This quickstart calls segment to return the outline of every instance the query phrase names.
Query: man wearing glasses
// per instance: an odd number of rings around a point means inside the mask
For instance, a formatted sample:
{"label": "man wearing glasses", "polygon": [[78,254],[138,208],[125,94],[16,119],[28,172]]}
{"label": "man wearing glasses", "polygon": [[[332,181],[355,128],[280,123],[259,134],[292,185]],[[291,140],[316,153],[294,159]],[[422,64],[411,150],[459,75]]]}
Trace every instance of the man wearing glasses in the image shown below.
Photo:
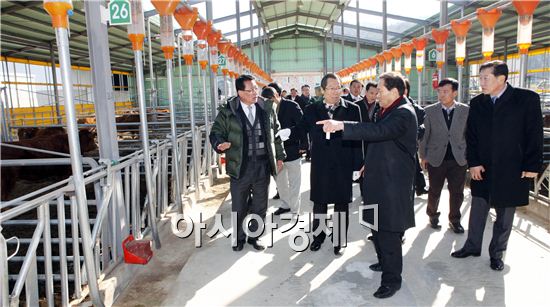
{"label": "man wearing glasses", "polygon": [[[280,138],[274,138],[279,129],[279,125],[272,101],[263,99],[257,95],[258,88],[254,77],[249,75],[241,75],[236,81],[237,96],[229,98],[226,104],[222,105],[212,127],[209,138],[213,148],[219,153],[226,153],[226,171],[230,178],[230,190],[232,201],[232,211],[237,217],[237,224],[233,226],[233,234],[232,247],[234,251],[241,251],[246,241],[257,250],[265,250],[264,246],[259,243],[257,237],[247,237],[244,231],[243,222],[248,214],[255,214],[265,220],[268,201],[268,187],[270,179],[270,174],[275,176],[281,169],[286,156]],[[248,228],[252,234],[258,230],[258,222],[253,218]]]}

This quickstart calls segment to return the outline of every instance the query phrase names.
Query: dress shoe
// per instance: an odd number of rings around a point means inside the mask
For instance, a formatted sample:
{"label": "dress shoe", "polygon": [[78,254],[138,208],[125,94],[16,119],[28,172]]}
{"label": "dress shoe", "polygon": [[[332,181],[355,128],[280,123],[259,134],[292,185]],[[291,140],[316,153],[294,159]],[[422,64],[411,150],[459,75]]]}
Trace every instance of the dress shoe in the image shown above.
{"label": "dress shoe", "polygon": [[437,230],[441,228],[441,225],[439,225],[439,219],[436,217],[430,217],[430,227],[434,229],[438,229]]}
{"label": "dress shoe", "polygon": [[371,235],[367,237],[367,240],[372,241],[374,240],[373,236]]}
{"label": "dress shoe", "polygon": [[382,271],[382,267],[380,263],[378,263],[380,262],[373,264],[368,267],[373,271],[377,272],[381,272]]}
{"label": "dress shoe", "polygon": [[426,194],[429,192],[426,188],[419,188],[421,189],[416,189],[416,195],[419,196]]}
{"label": "dress shoe", "polygon": [[388,298],[394,295],[394,294],[400,289],[396,287],[384,286],[380,286],[377,291],[373,294],[374,297],[382,299],[383,298]]}
{"label": "dress shoe", "polygon": [[498,271],[502,271],[504,268],[504,264],[502,260],[503,259],[495,258],[491,258],[490,261],[490,268],[493,270]]}
{"label": "dress shoe", "polygon": [[249,239],[248,242],[253,248],[259,251],[265,250],[265,247],[259,243],[257,239]]}
{"label": "dress shoe", "polygon": [[244,246],[244,242],[240,241],[236,243],[238,244],[237,245],[232,247],[233,251],[237,252],[242,250]]}
{"label": "dress shoe", "polygon": [[464,233],[464,229],[460,223],[458,222],[456,223],[449,223],[449,227],[454,231],[452,232],[459,234]]}
{"label": "dress shoe", "polygon": [[313,241],[313,242],[310,247],[310,250],[313,251],[317,251],[321,248],[322,242],[318,241]]}
{"label": "dress shoe", "polygon": [[274,199],[280,199],[280,196],[278,192],[273,198]]}
{"label": "dress shoe", "polygon": [[274,213],[274,215],[278,215],[277,216],[291,211],[290,208],[283,208],[281,207],[277,209]]}
{"label": "dress shoe", "polygon": [[334,255],[339,256],[344,254],[345,250],[345,248],[339,246],[335,246],[334,249]]}
{"label": "dress shoe", "polygon": [[451,254],[452,257],[457,258],[465,258],[471,256],[479,257],[481,253],[479,252],[474,252],[468,251],[463,248],[461,249],[456,251],[452,253]]}

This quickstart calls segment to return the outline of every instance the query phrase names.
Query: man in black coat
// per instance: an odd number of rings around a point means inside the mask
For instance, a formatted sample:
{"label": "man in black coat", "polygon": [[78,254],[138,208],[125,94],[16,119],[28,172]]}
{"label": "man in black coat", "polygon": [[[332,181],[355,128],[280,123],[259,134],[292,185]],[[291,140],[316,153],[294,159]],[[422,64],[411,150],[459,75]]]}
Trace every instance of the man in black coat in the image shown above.
{"label": "man in black coat", "polygon": [[276,83],[271,83],[262,90],[262,97],[273,100],[276,104],[277,115],[281,129],[278,135],[283,142],[285,151],[287,156],[283,163],[283,167],[276,177],[277,188],[280,196],[281,206],[274,212],[274,216],[289,212],[293,214],[299,214],[300,208],[301,165],[301,154],[307,148],[308,144],[306,136],[303,130],[298,127],[303,115],[302,111],[297,103],[280,97],[282,90],[280,86]]}
{"label": "man in black coat", "polygon": [[[421,141],[423,137],[425,129],[424,124],[425,116],[425,112],[423,108],[410,96],[410,83],[408,79],[405,79],[405,96],[409,101],[413,107],[417,118],[418,127],[417,140]],[[414,184],[417,197],[430,192],[426,188],[426,183],[425,178],[420,165],[419,159],[417,154],[416,161],[416,167],[415,184]]]}
{"label": "man in black coat", "polygon": [[[349,223],[349,204],[352,200],[352,186],[353,172],[360,169],[363,161],[360,142],[351,140],[343,140],[341,132],[329,134],[323,132],[321,125],[316,125],[318,121],[332,118],[336,120],[349,121],[360,121],[358,106],[341,98],[341,82],[337,75],[330,73],[322,77],[321,84],[325,94],[323,102],[313,104],[307,107],[301,125],[309,133],[311,140],[311,181],[310,200],[314,203],[313,208],[314,217],[313,224],[313,241],[309,249],[315,251],[319,250],[326,237],[325,228],[321,223],[321,218],[327,214],[327,204],[334,204],[333,222],[337,225],[333,228],[334,255],[338,255],[342,253],[346,243],[347,230]],[[336,232],[336,228],[343,230],[344,226],[346,231]]]}
{"label": "man in black coat", "polygon": [[379,78],[379,104],[381,108],[375,119],[375,123],[347,123],[330,120],[320,121],[324,131],[329,132],[343,130],[343,138],[349,140],[363,140],[370,141],[365,160],[364,179],[363,186],[366,205],[373,205],[378,207],[378,220],[372,220],[372,210],[363,210],[363,221],[372,225],[373,239],[379,262],[370,266],[373,271],[382,271],[381,285],[373,295],[378,298],[386,298],[394,295],[401,287],[402,257],[401,237],[405,230],[415,226],[414,215],[414,204],[413,183],[415,171],[415,156],[417,149],[417,122],[413,107],[403,95],[405,86],[401,75],[390,72],[382,74]]}
{"label": "man in black coat", "polygon": [[[306,84],[301,86],[301,90],[302,94],[296,100],[302,110],[302,112],[305,112],[305,109],[311,104],[315,103],[315,99],[311,96],[310,91],[310,86]],[[306,150],[306,161],[310,161],[311,159],[311,155],[310,151],[309,146],[309,144]],[[307,135],[306,133],[306,137],[308,137]]]}
{"label": "man in black coat", "polygon": [[363,99],[363,96],[361,96],[362,88],[363,90],[363,85],[359,80],[353,79],[350,84],[350,90],[348,94],[341,97],[348,101],[353,102],[355,102]]}
{"label": "man in black coat", "polygon": [[511,231],[516,207],[529,205],[529,186],[542,168],[543,146],[543,134],[542,115],[539,95],[532,91],[513,87],[507,82],[508,70],[506,63],[499,61],[491,61],[480,66],[479,76],[482,93],[471,100],[466,135],[468,164],[472,180],[471,187],[472,200],[467,241],[461,249],[452,253],[451,257],[462,258],[470,256],[480,256],[484,229],[490,207],[494,207],[497,215],[493,228],[493,234],[489,248],[490,262],[491,269],[499,271],[504,269],[503,256]]}

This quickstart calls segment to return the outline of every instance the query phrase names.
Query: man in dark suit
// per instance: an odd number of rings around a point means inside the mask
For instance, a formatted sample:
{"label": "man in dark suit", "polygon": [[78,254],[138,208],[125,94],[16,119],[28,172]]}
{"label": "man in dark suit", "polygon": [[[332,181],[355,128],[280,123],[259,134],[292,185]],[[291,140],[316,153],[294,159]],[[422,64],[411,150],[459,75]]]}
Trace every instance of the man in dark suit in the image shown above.
{"label": "man in dark suit", "polygon": [[351,81],[349,94],[346,95],[341,97],[351,102],[355,102],[363,99],[363,96],[361,96],[361,92],[363,88],[363,84],[358,80],[355,79]]}
{"label": "man in dark suit", "polygon": [[461,214],[460,208],[464,199],[464,192],[465,176],[467,168],[466,153],[466,141],[465,136],[466,126],[469,110],[469,106],[456,101],[459,84],[457,80],[451,78],[447,78],[440,81],[437,88],[438,102],[425,108],[426,117],[424,122],[425,132],[420,144],[419,152],[420,162],[423,169],[427,169],[430,180],[430,186],[428,196],[427,214],[432,228],[437,229],[442,228],[439,224],[439,215],[438,208],[441,191],[446,179],[448,184],[450,209],[449,214],[449,227],[456,233],[463,233],[464,229],[460,223]]}
{"label": "man in dark suit", "polygon": [[[302,110],[302,112],[305,112],[305,109],[311,104],[315,103],[315,99],[311,96],[310,91],[310,86],[306,84],[302,85],[301,89],[302,93],[296,100]],[[309,146],[309,144],[306,150],[306,161],[310,161],[311,159],[311,155],[310,151]],[[308,137],[307,135],[306,133],[306,137]]]}
{"label": "man in dark suit", "polygon": [[[405,96],[409,101],[414,108],[417,119],[418,127],[417,139],[420,141],[423,137],[425,128],[424,129],[424,124],[425,114],[424,110],[415,100],[410,97],[410,83],[408,79],[405,79]],[[420,165],[418,155],[416,158],[416,164],[415,187],[416,195],[420,196],[429,192],[426,188],[426,183],[422,169]]]}
{"label": "man in dark suit", "polygon": [[325,132],[331,132],[343,130],[343,138],[349,140],[362,140],[371,141],[365,159],[365,166],[363,187],[365,196],[365,205],[376,205],[378,209],[378,225],[373,222],[372,215],[367,215],[373,210],[364,210],[363,218],[372,225],[373,239],[379,262],[370,266],[373,271],[382,271],[381,285],[373,295],[378,298],[386,298],[394,295],[401,287],[402,257],[401,236],[405,230],[415,225],[414,216],[414,206],[413,183],[415,171],[415,157],[417,149],[417,122],[413,107],[404,96],[405,84],[401,75],[391,72],[380,75],[378,85],[380,110],[375,119],[375,123],[351,123],[329,120],[320,121]]}
{"label": "man in dark suit", "polygon": [[373,82],[368,82],[365,87],[365,95],[362,100],[356,103],[360,107],[361,111],[362,122],[373,122],[374,115],[377,108],[377,98],[378,92],[377,83]]}
{"label": "man in dark suit", "polygon": [[292,93],[285,98],[288,99],[292,101],[296,101],[298,97],[298,93],[296,88],[291,88],[290,92]]}
{"label": "man in dark suit", "polygon": [[[307,107],[301,125],[309,134],[311,138],[311,181],[310,200],[314,203],[313,208],[314,217],[312,230],[314,235],[310,250],[318,251],[326,238],[325,225],[321,224],[322,217],[327,214],[328,204],[334,204],[333,224],[338,225],[333,228],[334,255],[342,254],[347,242],[347,231],[349,224],[349,204],[352,200],[352,186],[353,172],[360,170],[363,160],[360,141],[343,140],[341,132],[327,135],[317,123],[318,121],[332,118],[337,120],[348,121],[359,121],[360,117],[358,106],[341,98],[341,83],[339,77],[333,73],[329,73],[322,78],[321,85],[325,93],[323,102],[313,104]],[[346,229],[341,232],[335,230]]]}
{"label": "man in dark suit", "polygon": [[302,112],[304,112],[307,106],[315,102],[314,98],[311,96],[310,91],[310,86],[306,84],[301,87],[301,94],[296,100],[302,110]]}
{"label": "man in dark suit", "polygon": [[279,136],[283,142],[287,158],[283,162],[283,167],[276,177],[277,188],[279,192],[281,203],[280,207],[274,212],[274,216],[289,212],[293,214],[299,214],[300,208],[301,165],[301,154],[307,147],[307,139],[302,129],[298,127],[303,115],[302,111],[297,103],[280,97],[281,89],[277,83],[270,83],[267,87],[262,90],[262,97],[273,100],[276,105],[277,115],[281,128]]}
{"label": "man in dark suit", "polygon": [[482,93],[471,100],[466,136],[467,146],[467,159],[472,180],[471,185],[472,200],[469,223],[468,237],[463,247],[450,255],[456,258],[464,258],[470,256],[480,256],[484,231],[489,209],[494,206],[496,213],[496,220],[493,227],[493,235],[489,246],[490,264],[491,269],[499,271],[504,269],[503,255],[506,250],[511,231],[516,207],[529,205],[529,186],[542,168],[543,146],[543,136],[542,115],[539,95],[531,90],[516,88],[507,83],[508,71],[507,64],[501,61],[491,61],[481,65],[479,76]]}

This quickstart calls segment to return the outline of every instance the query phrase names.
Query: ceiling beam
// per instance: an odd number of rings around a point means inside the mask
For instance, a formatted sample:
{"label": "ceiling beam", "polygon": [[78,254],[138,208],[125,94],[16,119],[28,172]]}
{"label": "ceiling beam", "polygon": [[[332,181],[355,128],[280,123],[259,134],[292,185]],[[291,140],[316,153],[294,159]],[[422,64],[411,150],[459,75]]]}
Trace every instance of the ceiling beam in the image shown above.
{"label": "ceiling beam", "polygon": [[[386,14],[388,18],[407,22],[414,23],[420,25],[428,25],[429,22],[425,20],[409,17],[402,16],[393,14]],[[348,11],[357,12],[369,15],[383,17],[383,16],[382,12],[352,7],[347,7],[346,10]]]}
{"label": "ceiling beam", "polygon": [[289,18],[289,17],[300,16],[306,17],[313,18],[330,21],[330,16],[325,16],[317,15],[309,13],[302,12],[296,11],[298,12],[283,14],[285,15],[274,16],[270,18],[265,20],[266,23],[272,22],[277,20]]}
{"label": "ceiling beam", "polygon": [[275,1],[255,1],[255,2],[260,4],[259,8],[263,10],[264,9],[268,7],[282,3],[284,3],[287,1],[276,0],[278,1],[273,0]]}
{"label": "ceiling beam", "polygon": [[[381,29],[372,28],[368,27],[360,26],[360,30],[363,30],[369,32],[381,34],[383,33],[383,30]],[[357,26],[352,24],[344,23],[344,27],[350,28],[354,30],[355,30]],[[401,35],[401,33],[392,31],[387,31],[388,34],[393,36],[397,36]],[[341,28],[341,24],[340,22],[336,22],[335,25],[337,28]]]}

